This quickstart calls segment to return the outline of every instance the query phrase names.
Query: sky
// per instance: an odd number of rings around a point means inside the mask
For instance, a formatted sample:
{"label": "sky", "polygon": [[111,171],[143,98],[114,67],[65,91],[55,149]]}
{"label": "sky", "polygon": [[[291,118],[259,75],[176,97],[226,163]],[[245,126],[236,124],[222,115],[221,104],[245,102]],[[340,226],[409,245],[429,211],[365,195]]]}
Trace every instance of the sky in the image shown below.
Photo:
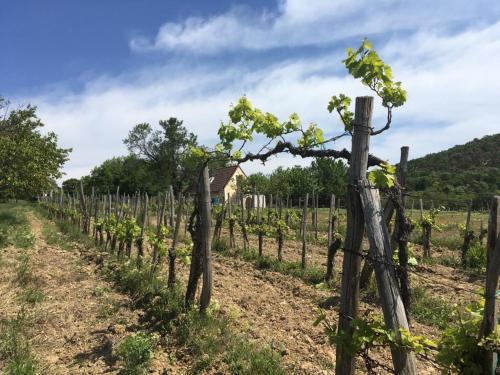
{"label": "sky", "polygon": [[[431,0],[407,1],[385,0],[257,0],[247,1],[85,0],[0,0],[0,95],[10,100],[12,110],[30,103],[37,106],[46,131],[57,132],[61,146],[74,148],[64,170],[64,179],[88,174],[92,168],[109,158],[127,154],[123,140],[135,124],[147,122],[156,127],[159,120],[175,116],[207,146],[215,145],[220,121],[227,121],[229,106],[244,94],[258,107],[275,114],[283,120],[293,112],[298,113],[304,125],[315,122],[329,135],[341,134],[343,128],[338,118],[326,110],[330,96],[343,93],[352,97],[371,94],[368,88],[348,75],[341,62],[348,47],[357,47],[365,36],[369,38],[382,59],[392,67],[394,75],[408,92],[408,103],[394,111],[392,129],[371,139],[371,152],[393,163],[398,162],[401,145],[410,146],[410,158],[415,158],[500,131],[500,2],[496,0]],[[277,166],[306,165],[311,161],[284,155],[264,164],[243,165],[245,172],[269,172]],[[384,126],[385,112],[376,100],[373,123],[375,127]],[[337,148],[349,147],[349,139],[344,138],[331,146]]]}

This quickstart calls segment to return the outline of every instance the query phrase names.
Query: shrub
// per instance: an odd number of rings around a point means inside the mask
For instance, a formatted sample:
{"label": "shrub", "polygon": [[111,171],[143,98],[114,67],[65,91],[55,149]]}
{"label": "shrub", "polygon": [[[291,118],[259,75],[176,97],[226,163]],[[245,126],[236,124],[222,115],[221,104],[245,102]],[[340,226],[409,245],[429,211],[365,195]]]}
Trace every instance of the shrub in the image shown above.
{"label": "shrub", "polygon": [[152,336],[146,333],[139,332],[124,339],[118,346],[116,350],[116,354],[123,363],[124,367],[124,373],[132,375],[144,373],[150,362],[151,357],[155,340]]}
{"label": "shrub", "polygon": [[265,375],[277,375],[286,374],[280,364],[280,355],[267,346],[260,348],[254,343],[249,342],[240,338],[236,338],[232,348],[226,355],[225,360],[230,370],[231,374],[240,375],[267,374]]}
{"label": "shrub", "polygon": [[486,247],[481,245],[478,241],[472,243],[467,253],[467,258],[469,266],[472,268],[480,270],[486,269],[487,261],[487,254]]}

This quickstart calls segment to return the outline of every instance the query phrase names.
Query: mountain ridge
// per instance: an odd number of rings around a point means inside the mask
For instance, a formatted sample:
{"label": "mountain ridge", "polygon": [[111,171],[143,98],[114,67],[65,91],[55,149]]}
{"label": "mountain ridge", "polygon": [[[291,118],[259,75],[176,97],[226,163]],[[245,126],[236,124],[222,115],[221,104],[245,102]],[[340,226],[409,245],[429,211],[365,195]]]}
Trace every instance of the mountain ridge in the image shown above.
{"label": "mountain ridge", "polygon": [[480,205],[489,200],[493,195],[500,193],[500,133],[474,139],[464,144],[454,146],[448,149],[408,161],[407,187],[408,191],[417,193],[427,199],[436,199],[440,201],[461,201],[466,202],[472,199],[476,204]]}

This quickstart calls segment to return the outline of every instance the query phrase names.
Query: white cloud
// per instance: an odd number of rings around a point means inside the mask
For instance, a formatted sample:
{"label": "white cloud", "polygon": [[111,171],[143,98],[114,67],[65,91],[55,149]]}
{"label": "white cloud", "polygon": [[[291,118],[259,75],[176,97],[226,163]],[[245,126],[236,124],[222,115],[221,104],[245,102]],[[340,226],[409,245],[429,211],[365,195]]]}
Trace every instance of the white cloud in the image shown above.
{"label": "white cloud", "polygon": [[[189,129],[198,135],[201,143],[214,145],[220,120],[225,120],[229,104],[245,93],[253,100],[254,104],[283,118],[292,112],[297,112],[304,122],[316,122],[328,132],[337,133],[342,129],[338,119],[326,112],[326,105],[331,95],[342,92],[352,96],[369,94],[367,89],[358,82],[342,74],[332,72],[332,67],[340,66],[341,54],[333,53],[325,55],[279,61],[255,70],[241,65],[195,67],[188,65],[174,65],[145,69],[127,76],[107,77],[90,81],[82,92],[60,94],[42,93],[35,97],[18,99],[23,102],[31,101],[39,106],[40,114],[48,129],[56,131],[65,147],[73,147],[74,151],[66,168],[67,177],[78,177],[89,172],[91,168],[106,159],[126,152],[122,140],[133,125],[143,121],[156,124],[158,120],[174,116],[181,118]],[[372,152],[396,163],[401,145],[409,145],[412,158],[465,142],[473,138],[497,132],[500,113],[497,96],[500,79],[495,73],[500,56],[500,21],[489,26],[472,28],[453,35],[424,30],[406,37],[402,34],[377,47],[384,59],[392,66],[397,79],[402,80],[409,93],[408,105],[395,111],[393,128],[372,140]],[[263,167],[258,164],[245,166],[247,172],[268,171],[280,164],[291,165],[309,163],[300,159],[285,156],[272,160]],[[384,111],[378,107],[374,119],[375,125],[384,123]],[[349,147],[349,139],[343,139],[335,148]],[[303,14],[306,21],[311,16]],[[293,14],[302,14],[297,10]]]}
{"label": "white cloud", "polygon": [[142,36],[132,39],[130,43],[132,50],[141,52],[156,51],[184,51],[192,53],[207,54],[244,49],[253,50],[263,50],[280,47],[315,46],[328,44],[349,37],[359,37],[397,31],[411,31],[422,27],[438,29],[461,26],[464,21],[475,22],[484,21],[485,9],[488,9],[488,18],[500,14],[500,4],[485,0],[471,1],[467,0],[441,1],[431,0],[409,1],[387,0],[374,1],[364,0],[281,0],[275,12],[264,11],[257,13],[248,8],[236,7],[225,13],[206,18],[190,17],[181,22],[168,22],[162,25],[154,38]]}

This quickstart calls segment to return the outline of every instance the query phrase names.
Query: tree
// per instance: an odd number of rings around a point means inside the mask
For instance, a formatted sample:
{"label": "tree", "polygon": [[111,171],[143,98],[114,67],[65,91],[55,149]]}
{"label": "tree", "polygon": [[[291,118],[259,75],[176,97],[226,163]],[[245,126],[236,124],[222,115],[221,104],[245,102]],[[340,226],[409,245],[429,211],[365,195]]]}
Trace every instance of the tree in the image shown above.
{"label": "tree", "polygon": [[[27,107],[11,111],[4,119],[0,119],[0,198],[4,199],[13,198],[27,198],[37,195],[54,187],[56,179],[61,177],[61,168],[67,160],[71,149],[63,149],[58,146],[56,133],[50,132],[44,135],[38,130],[44,126],[36,114],[36,107],[29,105]],[[3,98],[0,104],[4,102]]]}
{"label": "tree", "polygon": [[244,193],[251,194],[255,191],[261,194],[269,194],[269,177],[260,172],[249,175],[245,178],[238,176],[237,180],[238,188],[242,190]]}
{"label": "tree", "polygon": [[348,166],[341,160],[336,160],[329,158],[316,158],[311,164],[311,168],[318,181],[320,196],[323,201],[328,202],[332,193],[339,197],[345,195],[346,191]]}
{"label": "tree", "polygon": [[183,126],[183,122],[173,117],[166,120],[161,120],[159,123],[161,130],[154,130],[149,123],[138,124],[129,132],[128,136],[124,141],[130,152],[139,157],[149,161],[156,172],[159,183],[161,188],[165,188],[169,185],[173,185],[175,191],[179,191],[192,183],[196,168],[196,161],[191,158],[190,148],[197,146],[197,137]]}
{"label": "tree", "polygon": [[71,178],[64,181],[63,180],[62,187],[63,191],[72,195],[76,195],[80,188],[80,180],[76,178]]}
{"label": "tree", "polygon": [[135,154],[123,157],[117,157],[106,160],[100,165],[94,168],[84,183],[87,192],[93,185],[97,193],[104,193],[116,191],[118,185],[123,193],[132,194],[138,191],[144,191],[153,194],[160,191],[160,185],[154,169],[146,160],[138,158]]}

